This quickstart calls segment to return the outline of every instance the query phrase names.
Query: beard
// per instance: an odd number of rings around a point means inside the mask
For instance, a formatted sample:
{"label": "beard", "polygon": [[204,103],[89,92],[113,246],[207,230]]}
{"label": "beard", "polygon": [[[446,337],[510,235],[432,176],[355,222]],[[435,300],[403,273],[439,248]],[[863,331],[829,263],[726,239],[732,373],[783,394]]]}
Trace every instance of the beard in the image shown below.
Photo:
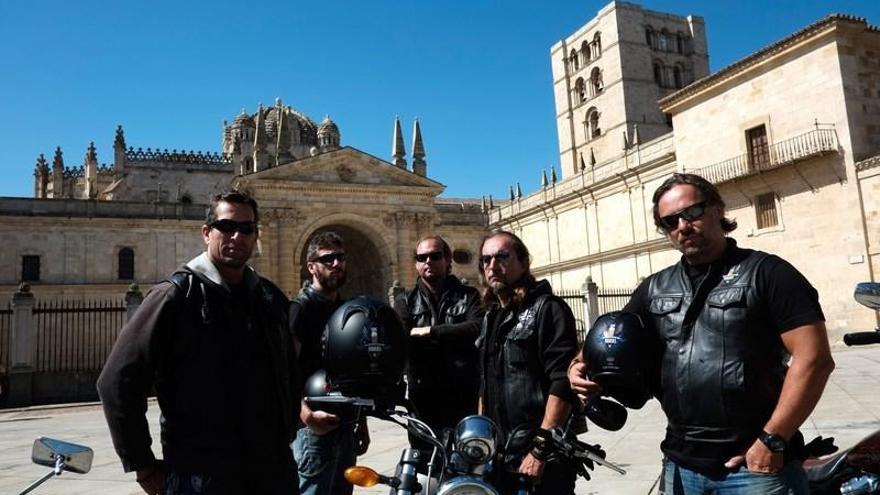
{"label": "beard", "polygon": [[327,276],[319,275],[318,277],[318,281],[322,288],[328,291],[335,291],[340,289],[344,284],[346,280],[346,271],[339,271],[339,272],[328,274]]}

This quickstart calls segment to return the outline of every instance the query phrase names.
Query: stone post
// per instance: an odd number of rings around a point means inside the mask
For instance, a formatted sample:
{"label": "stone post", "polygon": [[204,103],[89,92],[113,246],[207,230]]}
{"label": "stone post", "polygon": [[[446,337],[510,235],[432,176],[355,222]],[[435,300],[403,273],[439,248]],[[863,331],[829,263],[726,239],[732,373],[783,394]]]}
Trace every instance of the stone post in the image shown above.
{"label": "stone post", "polygon": [[33,378],[36,352],[36,329],[33,323],[33,311],[35,303],[35,299],[28,284],[22,283],[17,291],[13,296],[13,327],[10,336],[10,352],[9,388],[5,405],[15,407],[32,405],[33,399]]}
{"label": "stone post", "polygon": [[591,276],[587,276],[585,281],[581,288],[582,292],[584,308],[584,313],[586,318],[587,330],[591,327],[599,315],[598,296],[598,286],[593,281]]}
{"label": "stone post", "polygon": [[126,313],[126,322],[130,321],[143,300],[143,296],[140,291],[139,287],[136,283],[132,283],[129,287],[125,295]]}
{"label": "stone post", "polygon": [[399,280],[394,280],[391,287],[389,288],[387,293],[388,299],[389,304],[393,307],[395,299],[406,290],[401,286]]}

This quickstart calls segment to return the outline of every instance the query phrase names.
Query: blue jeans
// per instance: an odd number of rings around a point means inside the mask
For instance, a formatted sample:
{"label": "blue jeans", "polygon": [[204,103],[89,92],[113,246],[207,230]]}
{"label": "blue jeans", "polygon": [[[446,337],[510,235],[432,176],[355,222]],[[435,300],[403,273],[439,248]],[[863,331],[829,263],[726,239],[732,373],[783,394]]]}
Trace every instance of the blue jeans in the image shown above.
{"label": "blue jeans", "polygon": [[786,463],[781,471],[771,474],[750,473],[744,465],[733,471],[717,476],[711,476],[699,473],[678,465],[668,459],[664,459],[664,464],[661,485],[664,495],[749,495],[753,494],[770,495],[809,495],[808,481],[800,462],[795,460]]}
{"label": "blue jeans", "polygon": [[316,435],[309,428],[304,427],[299,430],[293,443],[294,457],[298,465],[300,484],[300,494],[305,495],[351,495],[354,487],[344,479],[344,471],[355,464],[356,458],[354,451],[354,425],[342,425],[324,435]]}

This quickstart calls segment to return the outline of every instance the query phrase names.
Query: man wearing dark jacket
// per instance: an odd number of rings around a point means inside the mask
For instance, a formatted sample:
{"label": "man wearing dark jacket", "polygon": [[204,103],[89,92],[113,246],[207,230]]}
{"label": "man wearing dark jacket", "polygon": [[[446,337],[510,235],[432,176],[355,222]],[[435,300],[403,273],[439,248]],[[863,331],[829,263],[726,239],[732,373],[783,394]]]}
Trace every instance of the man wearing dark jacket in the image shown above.
{"label": "man wearing dark jacket", "polygon": [[397,297],[394,306],[410,336],[410,347],[408,375],[409,397],[416,407],[419,415],[438,435],[443,428],[454,428],[461,419],[477,412],[479,384],[478,355],[475,343],[483,314],[478,290],[464,285],[451,273],[452,257],[450,246],[439,236],[428,236],[417,244],[414,256],[418,277],[414,288]]}
{"label": "man wearing dark jacket", "polygon": [[[817,292],[794,267],[775,255],[741,248],[726,235],[737,227],[736,222],[725,217],[725,205],[717,188],[705,179],[694,174],[674,174],[655,191],[653,198],[653,221],[682,255],[679,262],[647,278],[634,292],[625,310],[641,315],[658,346],[659,366],[646,372],[656,378],[656,392],[668,420],[666,435],[660,447],[665,457],[661,488],[671,494],[697,495],[716,493],[808,494],[808,483],[799,457],[803,439],[798,430],[815,406],[834,367]],[[598,385],[585,377],[589,363],[573,362],[569,374],[573,389],[584,399],[601,391]]]}
{"label": "man wearing dark jacket", "polygon": [[[293,342],[287,331],[287,299],[278,288],[247,265],[258,236],[257,202],[242,192],[228,192],[214,197],[202,230],[206,251],[186,264],[167,281],[157,284],[122,330],[98,380],[98,389],[115,447],[126,472],[135,471],[142,489],[149,494],[220,494],[255,493],[286,494],[298,492],[296,467],[288,444],[293,435],[300,397]],[[150,447],[152,442],[146,418],[147,395],[154,386],[161,414],[162,461],[157,461]]]}
{"label": "man wearing dark jacket", "polygon": [[[563,425],[569,417],[574,397],[566,376],[567,366],[577,352],[577,341],[574,316],[564,301],[553,295],[548,281],[536,281],[530,272],[530,257],[527,247],[515,234],[496,230],[484,238],[480,251],[481,276],[487,288],[484,297],[487,309],[480,337],[480,347],[482,384],[481,395],[483,413],[495,421],[506,434],[519,425],[549,429]],[[548,461],[539,449],[528,454],[519,462],[518,471],[535,479],[539,484],[535,493],[550,495],[574,494],[576,472],[567,464]]]}

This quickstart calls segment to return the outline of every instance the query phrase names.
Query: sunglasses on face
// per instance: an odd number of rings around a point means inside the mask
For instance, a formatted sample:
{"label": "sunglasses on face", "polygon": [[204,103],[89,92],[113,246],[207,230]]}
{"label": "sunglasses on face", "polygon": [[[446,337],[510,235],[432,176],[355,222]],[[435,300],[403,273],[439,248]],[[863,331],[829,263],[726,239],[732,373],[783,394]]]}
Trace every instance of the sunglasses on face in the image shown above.
{"label": "sunglasses on face", "polygon": [[228,219],[223,219],[219,220],[216,220],[208,224],[208,226],[219,231],[224,234],[232,234],[236,232],[246,235],[250,235],[255,233],[257,228],[255,222],[251,221],[240,222]]}
{"label": "sunglasses on face", "polygon": [[423,263],[427,262],[430,258],[431,261],[438,261],[443,259],[444,255],[442,251],[432,251],[434,252],[422,253],[416,254],[414,257],[415,261]]}
{"label": "sunglasses on face", "polygon": [[510,257],[510,253],[504,250],[500,250],[494,254],[487,254],[480,256],[479,261],[480,259],[481,266],[486,266],[491,262],[493,258],[497,260],[500,264],[505,264],[509,261]]}
{"label": "sunglasses on face", "polygon": [[333,253],[330,253],[320,256],[314,258],[311,262],[320,262],[320,263],[328,266],[332,266],[335,261],[342,263],[346,261],[346,256],[344,252],[337,252]]}
{"label": "sunglasses on face", "polygon": [[660,222],[664,229],[671,232],[678,227],[680,219],[690,222],[698,219],[704,215],[707,205],[705,201],[696,203],[677,212],[660,218]]}

